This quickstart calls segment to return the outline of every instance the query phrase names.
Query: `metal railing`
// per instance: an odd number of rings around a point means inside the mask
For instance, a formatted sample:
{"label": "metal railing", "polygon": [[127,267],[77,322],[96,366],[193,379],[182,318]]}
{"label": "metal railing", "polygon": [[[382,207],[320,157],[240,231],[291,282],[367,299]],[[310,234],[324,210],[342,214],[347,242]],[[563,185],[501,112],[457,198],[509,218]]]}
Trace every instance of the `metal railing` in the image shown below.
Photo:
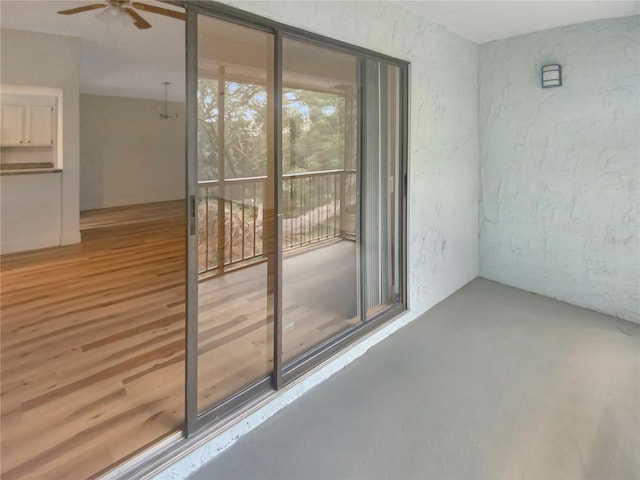
{"label": "metal railing", "polygon": [[[266,177],[227,179],[222,184],[217,180],[198,181],[198,243],[199,273],[204,274],[218,274],[263,260],[264,207],[266,198]],[[337,237],[353,238],[355,234],[356,170],[330,170],[317,172],[284,174],[282,187],[283,213],[282,229],[283,233],[283,250],[286,252]]]}
{"label": "metal railing", "polygon": [[283,246],[284,251],[323,241],[327,239],[355,232],[355,223],[350,221],[350,204],[355,205],[355,171],[334,170],[320,172],[283,174],[283,220],[282,224]]}

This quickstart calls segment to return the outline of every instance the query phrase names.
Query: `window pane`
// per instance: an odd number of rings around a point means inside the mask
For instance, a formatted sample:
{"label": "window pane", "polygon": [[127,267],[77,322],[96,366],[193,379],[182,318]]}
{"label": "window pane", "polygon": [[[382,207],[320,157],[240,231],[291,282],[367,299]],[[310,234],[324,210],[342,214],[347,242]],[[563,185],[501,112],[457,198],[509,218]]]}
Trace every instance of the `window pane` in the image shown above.
{"label": "window pane", "polygon": [[283,177],[282,181],[283,239],[283,358],[286,362],[342,331],[358,324],[355,226],[357,209],[356,196],[357,80],[357,58],[353,56],[285,38],[283,44]]}
{"label": "window pane", "polygon": [[273,368],[273,312],[274,244],[273,177],[274,173],[273,154],[273,39],[272,35],[209,17],[200,16],[198,22],[198,251],[199,255],[198,320],[198,410],[203,411],[270,374]]}

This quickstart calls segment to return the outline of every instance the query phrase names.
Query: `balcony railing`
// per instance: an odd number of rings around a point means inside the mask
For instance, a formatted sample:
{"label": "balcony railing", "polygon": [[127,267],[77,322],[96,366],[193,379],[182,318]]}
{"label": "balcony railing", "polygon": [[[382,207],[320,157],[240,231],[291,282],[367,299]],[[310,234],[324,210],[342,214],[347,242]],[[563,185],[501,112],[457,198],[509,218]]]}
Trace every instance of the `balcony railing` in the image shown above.
{"label": "balcony railing", "polygon": [[[199,181],[198,224],[199,272],[203,274],[217,274],[264,260],[263,247],[264,208],[267,177],[226,179],[222,186],[218,180]],[[356,170],[330,170],[320,172],[283,174],[282,197],[283,220],[282,224],[283,250],[287,252],[336,237],[355,238]]]}

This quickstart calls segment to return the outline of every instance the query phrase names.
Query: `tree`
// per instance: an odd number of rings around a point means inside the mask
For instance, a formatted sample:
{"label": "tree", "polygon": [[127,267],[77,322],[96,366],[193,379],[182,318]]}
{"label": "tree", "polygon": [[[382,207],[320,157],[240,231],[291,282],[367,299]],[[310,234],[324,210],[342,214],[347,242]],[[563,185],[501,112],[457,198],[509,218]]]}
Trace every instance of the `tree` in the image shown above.
{"label": "tree", "polygon": [[[283,173],[308,172],[344,168],[344,129],[345,107],[344,97],[336,94],[297,89],[285,89],[283,95]],[[225,92],[225,178],[266,176],[267,150],[267,92],[265,86],[227,81]],[[219,148],[218,131],[218,81],[211,79],[200,79],[198,91],[198,139],[199,179],[212,180],[218,178],[218,152]]]}
{"label": "tree", "polygon": [[[225,127],[224,131],[225,147],[225,178],[261,176],[266,175],[266,156],[267,152],[266,129],[266,89],[260,85],[242,84],[228,81],[225,93]],[[198,156],[199,176],[200,180],[213,180],[218,178],[219,162],[218,156],[219,152],[218,123],[219,116],[218,101],[218,81],[209,79],[200,79],[198,87]]]}
{"label": "tree", "polygon": [[286,89],[283,94],[283,145],[289,148],[283,148],[283,173],[308,172],[344,168],[344,144],[345,140],[344,129],[345,107],[344,97],[335,94],[296,89]]}

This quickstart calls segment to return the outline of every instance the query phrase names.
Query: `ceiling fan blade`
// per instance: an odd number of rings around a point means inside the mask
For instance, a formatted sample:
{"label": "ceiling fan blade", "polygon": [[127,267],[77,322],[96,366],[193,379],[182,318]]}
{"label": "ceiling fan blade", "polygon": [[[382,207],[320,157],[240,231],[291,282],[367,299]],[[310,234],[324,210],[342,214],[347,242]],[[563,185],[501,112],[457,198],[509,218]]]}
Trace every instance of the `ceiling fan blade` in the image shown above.
{"label": "ceiling fan blade", "polygon": [[143,3],[137,2],[132,2],[131,4],[133,7],[146,12],[158,14],[182,20],[186,20],[186,16],[185,13],[172,10]]}
{"label": "ceiling fan blade", "polygon": [[121,9],[135,20],[134,25],[139,29],[149,29],[152,25],[149,23],[141,16],[134,10],[130,8],[125,7]]}
{"label": "ceiling fan blade", "polygon": [[61,11],[57,12],[58,14],[69,15],[70,15],[83,12],[107,7],[107,4],[102,3],[104,4],[95,4],[79,7]]}

